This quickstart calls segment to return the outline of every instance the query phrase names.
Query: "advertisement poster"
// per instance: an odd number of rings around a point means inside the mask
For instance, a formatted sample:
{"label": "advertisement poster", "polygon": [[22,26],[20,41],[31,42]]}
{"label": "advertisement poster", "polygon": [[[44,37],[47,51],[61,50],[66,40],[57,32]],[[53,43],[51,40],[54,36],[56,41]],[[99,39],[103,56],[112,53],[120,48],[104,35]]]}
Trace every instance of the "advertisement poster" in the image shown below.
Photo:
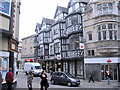
{"label": "advertisement poster", "polygon": [[2,77],[3,81],[5,81],[5,77],[7,72],[8,66],[8,59],[3,59],[2,62]]}
{"label": "advertisement poster", "polygon": [[10,1],[11,0],[0,0],[0,13],[10,16],[10,5],[11,7],[10,3],[11,4]]}

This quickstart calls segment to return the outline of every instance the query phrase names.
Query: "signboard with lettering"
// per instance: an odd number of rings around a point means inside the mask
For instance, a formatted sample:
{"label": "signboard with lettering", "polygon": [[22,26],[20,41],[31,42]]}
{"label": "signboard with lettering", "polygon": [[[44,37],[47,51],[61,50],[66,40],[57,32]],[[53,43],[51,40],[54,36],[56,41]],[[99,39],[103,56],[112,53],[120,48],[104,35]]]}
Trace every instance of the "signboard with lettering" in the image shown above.
{"label": "signboard with lettering", "polygon": [[0,0],[0,13],[10,16],[10,12],[11,8],[10,10],[11,6],[11,0]]}
{"label": "signboard with lettering", "polygon": [[25,59],[25,62],[29,62],[34,60],[33,59]]}

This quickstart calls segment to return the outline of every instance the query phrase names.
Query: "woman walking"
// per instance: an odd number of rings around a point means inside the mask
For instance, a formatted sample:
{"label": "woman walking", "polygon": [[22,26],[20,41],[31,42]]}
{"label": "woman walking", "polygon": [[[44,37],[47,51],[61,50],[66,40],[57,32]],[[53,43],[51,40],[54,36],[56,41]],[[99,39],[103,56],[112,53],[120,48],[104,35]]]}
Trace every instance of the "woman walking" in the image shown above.
{"label": "woman walking", "polygon": [[32,86],[33,74],[31,70],[30,70],[28,75],[27,78],[27,83],[29,90],[32,90]]}
{"label": "woman walking", "polygon": [[45,90],[47,90],[48,86],[49,85],[47,79],[48,81],[47,75],[45,71],[46,70],[43,70],[40,76],[41,80],[41,90],[43,90],[43,85],[45,88]]}

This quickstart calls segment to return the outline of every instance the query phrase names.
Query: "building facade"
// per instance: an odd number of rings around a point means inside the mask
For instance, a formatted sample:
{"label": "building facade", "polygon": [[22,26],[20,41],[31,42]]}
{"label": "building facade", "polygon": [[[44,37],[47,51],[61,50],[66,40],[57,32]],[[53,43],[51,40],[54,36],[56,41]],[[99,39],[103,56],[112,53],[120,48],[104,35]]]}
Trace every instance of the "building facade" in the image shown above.
{"label": "building facade", "polygon": [[13,0],[15,1],[7,0],[0,0],[0,71],[2,75],[2,81],[3,79],[2,85],[3,83],[3,89],[5,84],[6,84],[5,79],[6,74],[9,70],[9,68],[12,68],[13,69],[14,77],[14,83],[16,83],[17,82],[16,77],[16,63],[18,51],[18,45],[19,41],[18,43],[19,35],[19,21],[20,11],[20,7],[21,3],[20,0]]}
{"label": "building facade", "polygon": [[18,48],[18,53],[17,64],[17,68],[22,69],[22,64],[23,66],[21,58],[22,52],[22,41],[19,41]]}
{"label": "building facade", "polygon": [[[36,27],[35,31],[36,31],[35,43],[35,47],[37,55],[36,54],[37,58],[36,59],[40,61],[38,62],[43,62],[45,66],[45,68],[48,72],[49,71],[51,67],[54,71],[61,71],[70,72],[70,73],[80,77],[83,78],[84,70],[84,58],[83,53],[84,55],[83,38],[83,31],[82,16],[84,9],[84,5],[85,7],[88,2],[88,1],[83,2],[82,0],[81,2],[79,1],[77,2],[73,0],[70,0],[67,8],[59,6],[57,6],[55,14],[53,20],[44,18],[43,19],[41,24],[37,24]],[[48,22],[50,23],[47,23]]]}
{"label": "building facade", "polygon": [[116,80],[120,81],[120,59],[119,61],[120,55],[120,51],[119,53],[120,45],[120,38],[119,34],[120,34],[119,28],[120,30],[119,24],[120,26],[119,20],[120,22],[120,2],[119,2],[116,0],[97,0],[99,1],[95,1],[91,2],[86,6],[83,18],[83,27],[85,43],[84,57],[85,67],[85,75],[87,79],[89,76],[89,71],[92,70],[94,74],[95,77],[94,78],[99,81],[108,79],[107,78],[107,71],[109,71],[111,75],[111,80]]}
{"label": "building facade", "polygon": [[26,37],[22,39],[22,52],[21,59],[23,63],[26,62],[35,62],[34,57],[34,35],[33,35]]}

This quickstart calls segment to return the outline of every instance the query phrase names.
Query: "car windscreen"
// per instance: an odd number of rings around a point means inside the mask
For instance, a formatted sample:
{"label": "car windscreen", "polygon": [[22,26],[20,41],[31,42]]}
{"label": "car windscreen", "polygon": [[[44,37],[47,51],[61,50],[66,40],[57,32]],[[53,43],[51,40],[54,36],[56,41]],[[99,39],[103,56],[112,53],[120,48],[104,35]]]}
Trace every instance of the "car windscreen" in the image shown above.
{"label": "car windscreen", "polygon": [[35,66],[35,69],[41,69],[41,67],[39,66]]}
{"label": "car windscreen", "polygon": [[75,76],[69,73],[66,73],[67,76],[71,78],[75,78]]}

